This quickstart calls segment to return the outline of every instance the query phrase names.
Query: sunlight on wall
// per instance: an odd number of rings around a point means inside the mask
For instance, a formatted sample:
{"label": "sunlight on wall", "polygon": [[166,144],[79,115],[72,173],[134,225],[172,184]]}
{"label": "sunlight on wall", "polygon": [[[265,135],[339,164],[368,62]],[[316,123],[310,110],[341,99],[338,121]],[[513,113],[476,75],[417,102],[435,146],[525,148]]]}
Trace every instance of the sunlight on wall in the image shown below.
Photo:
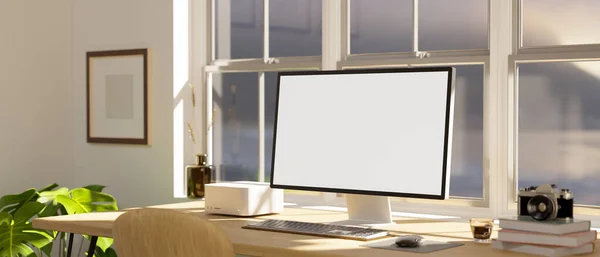
{"label": "sunlight on wall", "polygon": [[189,80],[189,13],[190,5],[188,0],[177,0],[173,2],[173,95],[174,101],[173,126],[173,155],[173,183],[174,197],[178,198],[185,197],[184,162],[185,146],[184,142],[185,136],[185,131],[184,126],[185,122],[184,109],[184,100],[180,99],[184,96],[185,87]]}
{"label": "sunlight on wall", "polygon": [[184,190],[184,157],[184,116],[183,101],[179,101],[174,109],[173,130],[174,135],[173,142],[173,152],[174,156],[173,165],[174,193],[174,197],[185,197]]}
{"label": "sunlight on wall", "polygon": [[173,87],[173,97],[176,98],[189,80],[189,19],[189,2],[186,0],[178,0],[173,2],[173,47],[173,78],[174,82]]}

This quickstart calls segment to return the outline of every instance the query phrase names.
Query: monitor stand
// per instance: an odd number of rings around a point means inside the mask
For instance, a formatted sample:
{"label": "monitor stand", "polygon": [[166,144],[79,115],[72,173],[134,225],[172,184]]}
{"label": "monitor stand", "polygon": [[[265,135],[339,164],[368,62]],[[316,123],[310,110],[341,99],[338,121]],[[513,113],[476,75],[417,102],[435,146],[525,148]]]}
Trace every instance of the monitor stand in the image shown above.
{"label": "monitor stand", "polygon": [[384,226],[394,224],[392,216],[389,198],[381,196],[359,195],[347,194],[345,195],[349,219],[330,223],[329,224],[373,227]]}

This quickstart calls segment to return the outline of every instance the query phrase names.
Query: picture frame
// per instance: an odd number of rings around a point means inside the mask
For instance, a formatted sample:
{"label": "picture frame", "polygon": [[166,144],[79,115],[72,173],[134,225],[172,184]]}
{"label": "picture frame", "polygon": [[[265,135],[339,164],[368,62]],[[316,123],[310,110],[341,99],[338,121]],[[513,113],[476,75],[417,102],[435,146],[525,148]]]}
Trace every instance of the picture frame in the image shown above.
{"label": "picture frame", "polygon": [[149,97],[150,93],[149,72],[149,63],[150,59],[149,50],[145,49],[134,49],[99,51],[91,51],[86,53],[86,87],[87,121],[87,143],[142,145],[150,145],[150,137],[149,119],[150,115]]}

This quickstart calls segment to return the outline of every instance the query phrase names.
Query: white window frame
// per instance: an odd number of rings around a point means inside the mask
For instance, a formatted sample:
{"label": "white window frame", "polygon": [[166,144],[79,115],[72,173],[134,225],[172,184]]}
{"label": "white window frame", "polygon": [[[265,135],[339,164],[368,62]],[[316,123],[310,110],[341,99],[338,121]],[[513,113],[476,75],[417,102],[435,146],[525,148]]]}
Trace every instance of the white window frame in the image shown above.
{"label": "white window frame", "polygon": [[[320,69],[325,70],[355,67],[410,66],[453,65],[484,65],[485,89],[489,84],[489,50],[453,51],[432,51],[427,53],[418,51],[418,30],[414,28],[414,53],[365,54],[355,55],[349,53],[349,11],[350,1],[346,0],[337,1],[323,1],[323,8],[322,55],[318,56],[273,58],[268,55],[269,30],[268,19],[268,9],[264,7],[263,46],[263,58],[247,59],[215,59],[216,54],[211,46],[210,63],[204,66],[206,92],[212,92],[212,73],[249,72],[258,72],[259,80],[259,100],[264,99],[264,72],[292,69]],[[437,201],[418,199],[394,198],[394,202],[401,203],[403,211],[439,214],[457,216],[463,216],[467,213],[488,216],[493,216],[493,208],[490,208],[490,169],[488,164],[484,169],[484,199],[464,198],[453,198],[447,201]],[[263,126],[259,126],[259,141],[263,141],[264,135],[264,101],[259,101],[259,121]],[[264,177],[264,145],[259,143],[259,178],[261,182]],[[208,130],[206,149],[212,162],[214,142],[219,140],[211,139],[214,131]],[[206,4],[213,22],[216,15],[214,6],[209,0]],[[418,0],[414,0],[415,6],[413,16],[415,20],[414,26],[418,26]],[[211,94],[206,94],[206,110],[212,110],[212,103]],[[216,36],[213,26],[210,26],[211,38],[210,42],[214,44]],[[205,124],[212,119],[212,112],[205,112]],[[268,6],[268,0],[263,0],[263,6]],[[440,214],[440,205],[445,206]]]}
{"label": "white window frame", "polygon": [[[263,42],[263,58],[227,60],[215,59],[214,45],[216,36],[213,23],[216,16],[213,0],[192,1],[191,28],[192,59],[191,64],[192,83],[203,85],[201,94],[196,95],[206,103],[202,108],[203,117],[196,121],[203,129],[203,149],[209,156],[209,161],[213,162],[213,146],[215,142],[212,126],[212,73],[257,72],[259,85],[259,144],[259,178],[264,180],[264,83],[264,72],[288,70],[324,70],[360,67],[378,67],[393,66],[397,67],[439,65],[484,65],[484,120],[483,199],[453,198],[446,201],[395,198],[392,206],[401,206],[402,211],[466,217],[483,216],[491,217],[514,216],[516,211],[514,202],[517,164],[516,155],[517,126],[516,122],[517,98],[515,67],[517,63],[534,62],[600,60],[600,44],[530,48],[521,48],[520,22],[519,11],[519,0],[489,0],[489,27],[488,50],[446,51],[430,51],[426,53],[418,50],[418,0],[414,0],[413,18],[414,22],[413,53],[351,54],[349,32],[350,0],[323,0],[322,55],[301,57],[272,57],[268,55],[269,43],[269,0],[263,0],[264,11]],[[577,217],[593,220],[593,224],[600,225],[600,216],[581,214],[586,213],[596,214],[589,208],[577,208]]]}
{"label": "white window frame", "polygon": [[[507,119],[508,137],[511,147],[507,148],[508,160],[508,172],[506,182],[505,202],[500,208],[500,216],[510,216],[516,213],[516,203],[514,199],[517,199],[518,165],[518,103],[518,64],[529,63],[568,62],[593,61],[600,61],[600,43],[596,44],[565,45],[534,47],[522,47],[522,0],[511,0],[511,10],[514,15],[512,15],[511,34],[512,39],[510,43],[511,48],[508,63],[508,99],[510,103],[508,107]],[[600,206],[588,206],[578,205],[575,209],[575,217],[581,219],[590,219],[595,227],[600,225]]]}
{"label": "white window frame", "polygon": [[[494,137],[489,136],[490,128],[493,124],[486,114],[485,110],[494,109],[488,104],[493,102],[486,99],[496,96],[490,94],[491,90],[489,81],[490,73],[490,51],[486,49],[437,51],[430,51],[424,52],[419,50],[418,23],[418,0],[413,0],[413,47],[411,52],[364,54],[350,54],[350,20],[345,18],[339,34],[343,36],[342,49],[343,57],[336,66],[340,69],[378,67],[409,67],[451,65],[455,66],[468,65],[483,65],[484,72],[484,141],[483,194],[483,198],[452,197],[448,200],[443,201],[403,198],[392,198],[393,203],[399,203],[403,211],[458,216],[467,216],[472,215],[494,217],[494,208],[491,208],[491,190],[490,181],[494,181],[490,176],[492,168],[486,161],[492,158],[490,148],[495,142],[491,141]],[[343,1],[342,12],[345,17],[350,17],[350,1]],[[488,26],[492,23],[490,18]]]}
{"label": "white window frame", "polygon": [[[212,110],[209,112],[205,112],[205,123],[209,121],[214,122],[214,126],[211,126],[209,130],[205,131],[207,135],[207,143],[204,149],[209,156],[209,161],[212,163],[219,162],[220,156],[213,152],[214,145],[221,142],[214,137],[219,137],[212,128],[219,125],[221,121],[213,119],[212,90],[213,90],[214,74],[220,74],[244,72],[257,72],[258,86],[258,132],[258,180],[263,183],[265,179],[265,148],[264,141],[265,123],[264,119],[265,109],[264,100],[265,76],[265,72],[273,72],[293,69],[296,70],[316,70],[322,68],[322,56],[314,56],[279,57],[273,58],[269,56],[269,0],[262,0],[263,6],[263,58],[233,59],[218,59],[217,56],[227,56],[227,54],[217,54],[214,46],[217,41],[218,33],[229,34],[228,26],[230,19],[225,11],[217,16],[214,0],[205,0],[204,6],[205,10],[200,13],[208,17],[209,24],[204,24],[210,32],[209,49],[209,54],[206,58],[210,61],[202,67],[205,78],[205,92],[211,92],[206,94],[205,99],[206,106],[204,110]],[[217,18],[223,19],[219,22],[221,31],[217,32],[212,24],[215,24]],[[229,0],[218,0],[220,5],[226,6],[222,9],[226,10]],[[226,46],[221,48],[222,53],[230,52],[230,48]],[[218,172],[216,180],[220,179]],[[226,42],[226,40],[222,40],[218,42]]]}

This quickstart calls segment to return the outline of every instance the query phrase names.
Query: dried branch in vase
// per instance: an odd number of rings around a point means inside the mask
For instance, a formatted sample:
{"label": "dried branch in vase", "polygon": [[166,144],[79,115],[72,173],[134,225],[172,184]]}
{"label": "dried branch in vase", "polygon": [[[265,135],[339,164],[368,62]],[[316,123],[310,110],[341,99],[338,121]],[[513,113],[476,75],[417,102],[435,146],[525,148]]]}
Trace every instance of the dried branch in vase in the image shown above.
{"label": "dried branch in vase", "polygon": [[[188,85],[191,91],[191,102],[193,107],[192,109],[192,113],[193,111],[192,117],[196,118],[195,112],[196,108],[196,104],[195,89],[194,85],[190,83],[188,83]],[[193,120],[187,122],[189,136],[195,146],[197,144],[196,135],[193,128],[192,122],[196,122]],[[212,113],[211,120],[210,122],[207,126],[206,134],[208,135],[213,127],[214,121],[215,119],[216,109],[213,108]]]}
{"label": "dried branch in vase", "polygon": [[196,139],[195,134],[193,130],[193,128],[190,122],[188,121],[187,123],[188,127],[188,131],[191,139],[194,144],[196,144]]}
{"label": "dried branch in vase", "polygon": [[207,136],[209,134],[211,129],[212,129],[215,117],[216,111],[217,110],[213,108],[211,117],[211,121],[209,125],[208,123],[206,134],[207,132]]}
{"label": "dried branch in vase", "polygon": [[189,85],[191,91],[192,105],[194,109],[196,107],[196,103],[195,90],[193,84],[189,83],[188,85]]}
{"label": "dried branch in vase", "polygon": [[[193,115],[191,116],[195,118],[195,109],[196,105],[195,90],[194,86],[192,83],[188,83],[191,93],[191,99]],[[195,146],[197,144],[195,132],[194,132],[192,124],[189,120],[187,123],[189,136]]]}

